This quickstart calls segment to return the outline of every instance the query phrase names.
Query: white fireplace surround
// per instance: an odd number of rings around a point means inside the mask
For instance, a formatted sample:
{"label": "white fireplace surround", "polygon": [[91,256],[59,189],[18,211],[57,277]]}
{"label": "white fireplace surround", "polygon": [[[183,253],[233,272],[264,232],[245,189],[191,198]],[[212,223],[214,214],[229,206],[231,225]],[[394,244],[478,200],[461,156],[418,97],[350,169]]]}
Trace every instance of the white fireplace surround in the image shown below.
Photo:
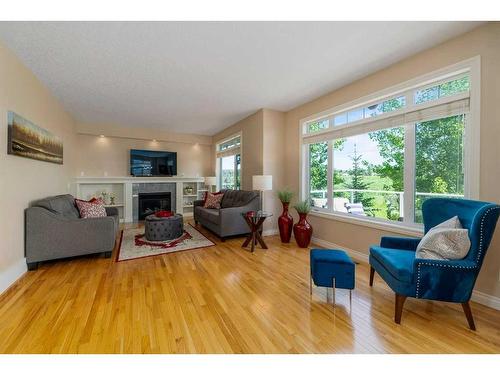
{"label": "white fireplace surround", "polygon": [[[190,203],[194,200],[202,197],[202,194],[205,190],[203,177],[77,177],[75,183],[75,188],[74,195],[80,199],[89,199],[93,196],[98,196],[103,191],[115,194],[115,204],[110,204],[109,200],[106,202],[108,206],[118,207],[120,214],[120,221],[129,223],[134,221],[134,184],[177,184],[172,196],[172,206],[175,207],[175,211],[186,216],[192,216],[192,206]],[[195,189],[189,194],[186,193],[186,186],[191,186]],[[172,190],[165,190],[168,192]]]}

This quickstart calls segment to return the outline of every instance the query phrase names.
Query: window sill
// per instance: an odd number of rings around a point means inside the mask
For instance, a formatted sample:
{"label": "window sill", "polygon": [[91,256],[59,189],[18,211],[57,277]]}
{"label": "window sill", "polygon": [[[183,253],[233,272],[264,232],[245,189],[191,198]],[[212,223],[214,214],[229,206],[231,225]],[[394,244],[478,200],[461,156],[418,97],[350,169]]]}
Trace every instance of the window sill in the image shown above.
{"label": "window sill", "polygon": [[379,220],[375,220],[365,217],[355,217],[352,215],[345,215],[343,214],[312,210],[309,215],[336,221],[339,221],[348,223],[377,229],[404,235],[415,236],[423,236],[423,226],[412,226],[401,223],[383,222]]}

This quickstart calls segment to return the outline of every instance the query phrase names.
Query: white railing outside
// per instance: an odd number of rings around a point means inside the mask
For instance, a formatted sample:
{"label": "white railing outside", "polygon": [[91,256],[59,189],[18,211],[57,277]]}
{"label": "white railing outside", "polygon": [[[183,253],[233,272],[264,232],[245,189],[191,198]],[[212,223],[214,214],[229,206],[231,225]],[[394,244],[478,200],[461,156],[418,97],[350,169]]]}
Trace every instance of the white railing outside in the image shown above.
{"label": "white railing outside", "polygon": [[[358,203],[354,201],[354,195],[356,192],[363,193],[386,194],[387,195],[399,195],[399,209],[400,217],[404,217],[404,192],[400,191],[371,190],[369,189],[364,190],[360,189],[340,189],[334,190],[334,194],[337,193],[350,193],[349,199],[350,203]],[[464,196],[459,194],[437,193],[430,193],[416,192],[415,195],[418,196],[446,197],[452,197],[461,198]],[[328,195],[327,190],[311,190],[310,193],[311,198],[323,199],[327,199]]]}

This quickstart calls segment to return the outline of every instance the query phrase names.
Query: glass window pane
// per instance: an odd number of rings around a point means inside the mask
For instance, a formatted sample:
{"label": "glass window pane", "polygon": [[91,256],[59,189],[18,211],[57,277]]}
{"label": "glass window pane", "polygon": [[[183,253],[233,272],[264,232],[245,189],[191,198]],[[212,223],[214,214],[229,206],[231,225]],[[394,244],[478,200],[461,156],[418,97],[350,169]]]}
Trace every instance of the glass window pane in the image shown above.
{"label": "glass window pane", "polygon": [[337,126],[342,125],[347,123],[347,113],[341,113],[343,114],[336,115],[334,118],[334,126]]}
{"label": "glass window pane", "polygon": [[363,119],[363,108],[359,108],[348,112],[348,122],[350,123]]}
{"label": "glass window pane", "polygon": [[234,147],[240,146],[241,140],[241,138],[240,137],[236,137],[222,143],[220,144],[219,145],[219,151],[224,151],[230,149]]}
{"label": "glass window pane", "polygon": [[415,104],[418,104],[444,97],[452,95],[469,90],[470,86],[469,76],[464,76],[464,77],[454,80],[422,90],[417,90],[415,93]]}
{"label": "glass window pane", "polygon": [[323,119],[325,120],[315,121],[308,124],[308,133],[313,133],[318,131],[323,130],[329,127],[329,123],[328,119]]}
{"label": "glass window pane", "polygon": [[327,177],[328,155],[328,142],[322,142],[320,143],[311,144],[308,146],[309,158],[309,175],[310,179],[309,188],[309,196],[311,200],[311,205],[320,208],[327,208]]}
{"label": "glass window pane", "polygon": [[406,100],[404,96],[399,97],[387,100],[381,103],[372,105],[364,108],[364,117],[367,118],[377,116],[384,113],[391,112],[395,110],[399,109],[405,106]]}
{"label": "glass window pane", "polygon": [[403,216],[404,128],[398,127],[336,140],[334,144],[333,169],[333,197],[334,211],[363,216],[369,216],[392,220],[402,220]]}
{"label": "glass window pane", "polygon": [[416,91],[415,96],[415,104],[419,104],[425,102],[438,99],[439,95],[439,90],[438,86],[437,86],[425,89]]}
{"label": "glass window pane", "polygon": [[439,97],[443,97],[459,93],[465,91],[469,90],[469,78],[470,77],[466,76],[465,77],[445,83],[440,85],[439,88]]}
{"label": "glass window pane", "polygon": [[415,131],[416,152],[415,187],[415,222],[422,223],[422,214],[421,209],[423,201],[432,197],[464,197],[464,182],[463,155],[465,115],[458,115],[416,124]]}
{"label": "glass window pane", "polygon": [[236,183],[235,166],[235,162],[236,156],[232,155],[230,156],[220,158],[221,160],[221,189],[235,189]]}

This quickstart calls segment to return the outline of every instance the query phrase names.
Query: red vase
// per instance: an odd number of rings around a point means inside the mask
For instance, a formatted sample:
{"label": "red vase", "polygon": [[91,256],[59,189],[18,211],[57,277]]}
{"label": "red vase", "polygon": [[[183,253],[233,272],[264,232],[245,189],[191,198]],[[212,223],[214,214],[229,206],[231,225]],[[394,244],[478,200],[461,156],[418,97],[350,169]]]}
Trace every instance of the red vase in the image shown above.
{"label": "red vase", "polygon": [[302,248],[307,248],[310,243],[313,231],[312,226],[308,222],[306,218],[308,214],[299,213],[299,222],[294,225],[293,228],[294,235],[298,246]]}
{"label": "red vase", "polygon": [[281,215],[278,219],[278,223],[281,240],[282,243],[289,243],[291,236],[293,228],[293,217],[289,214],[288,210],[289,206],[289,203],[282,202],[283,207],[283,211]]}

